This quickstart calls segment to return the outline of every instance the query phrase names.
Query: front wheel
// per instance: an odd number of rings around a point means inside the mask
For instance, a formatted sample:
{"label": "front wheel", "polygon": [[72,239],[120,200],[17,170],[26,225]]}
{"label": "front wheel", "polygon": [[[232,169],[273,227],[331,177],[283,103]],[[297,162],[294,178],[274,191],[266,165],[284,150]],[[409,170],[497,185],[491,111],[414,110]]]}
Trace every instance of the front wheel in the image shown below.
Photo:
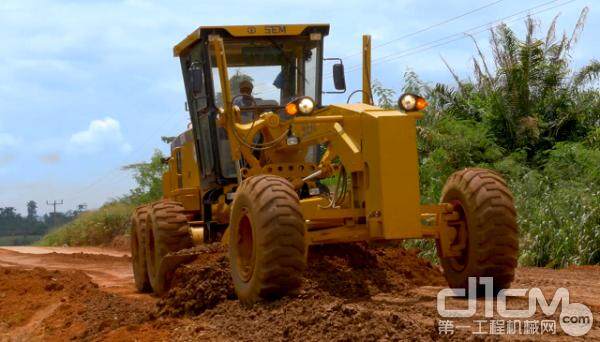
{"label": "front wheel", "polygon": [[285,179],[277,176],[263,175],[248,178],[242,182],[238,189],[232,206],[229,230],[229,248],[232,278],[237,296],[242,303],[249,305],[262,299],[279,297],[297,290],[301,284],[301,275],[306,266],[305,224],[300,209],[299,199],[291,183]]}
{"label": "front wheel", "polygon": [[500,175],[490,170],[477,168],[467,168],[451,175],[443,188],[441,202],[452,204],[460,216],[458,221],[450,222],[457,225],[455,237],[451,244],[456,244],[463,247],[460,256],[442,258],[438,243],[438,251],[445,276],[450,287],[468,289],[468,277],[493,277],[495,293],[501,289],[508,288],[514,278],[514,271],[517,265],[518,249],[518,229],[513,197],[506,184]]}

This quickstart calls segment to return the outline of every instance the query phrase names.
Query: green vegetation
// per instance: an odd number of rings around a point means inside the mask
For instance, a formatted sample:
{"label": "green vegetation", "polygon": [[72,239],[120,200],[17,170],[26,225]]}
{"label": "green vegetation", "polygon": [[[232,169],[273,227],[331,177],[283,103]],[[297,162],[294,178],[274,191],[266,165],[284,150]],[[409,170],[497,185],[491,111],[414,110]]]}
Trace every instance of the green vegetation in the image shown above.
{"label": "green vegetation", "polygon": [[42,236],[49,230],[72,220],[82,211],[78,210],[67,211],[66,213],[51,213],[40,216],[37,213],[37,204],[34,200],[27,202],[27,216],[23,216],[12,207],[6,207],[0,208],[0,246],[13,245],[26,245],[38,240]]}
{"label": "green vegetation", "polygon": [[[599,264],[600,258],[600,94],[593,83],[600,74],[600,62],[594,61],[577,71],[570,70],[570,51],[582,29],[587,9],[584,9],[572,35],[556,40],[554,30],[556,18],[542,39],[535,38],[536,26],[532,18],[526,21],[526,38],[520,41],[508,27],[502,26],[491,32],[492,58],[491,64],[477,46],[478,57],[474,58],[474,79],[462,80],[449,68],[458,85],[455,89],[442,84],[431,86],[424,83],[413,72],[407,71],[405,91],[419,93],[427,98],[430,105],[418,128],[421,170],[421,188],[424,202],[438,201],[445,180],[455,170],[471,166],[481,166],[499,170],[508,181],[515,198],[521,232],[521,264],[540,266],[561,267],[571,264]],[[433,244],[421,241],[413,243],[424,250],[426,256],[433,257],[435,250]]]}
{"label": "green vegetation", "polygon": [[18,246],[29,245],[41,239],[43,235],[30,235],[24,234],[26,235],[3,236],[0,236],[0,246]]}
{"label": "green vegetation", "polygon": [[138,205],[145,204],[159,199],[163,196],[162,185],[162,175],[167,169],[167,165],[162,162],[164,156],[160,150],[155,150],[151,158],[150,162],[140,163],[128,165],[123,167],[123,170],[129,170],[133,171],[135,180],[137,185],[134,189],[130,190],[130,194],[121,199],[122,202]]}
{"label": "green vegetation", "polygon": [[119,201],[103,205],[100,209],[86,212],[82,214],[74,220],[47,234],[38,244],[43,245],[53,246],[60,245],[78,246],[83,245],[99,245],[109,243],[115,236],[123,234],[128,231],[129,225],[129,220],[133,206]]}
{"label": "green vegetation", "polygon": [[150,162],[127,165],[123,169],[132,171],[137,184],[135,188],[131,190],[130,194],[103,205],[100,209],[86,212],[80,215],[74,220],[48,233],[38,244],[43,245],[67,245],[72,246],[109,244],[117,235],[128,234],[130,226],[130,219],[133,209],[138,205],[158,200],[162,197],[162,174],[165,170],[165,166],[162,162],[164,155],[157,149],[153,155]]}

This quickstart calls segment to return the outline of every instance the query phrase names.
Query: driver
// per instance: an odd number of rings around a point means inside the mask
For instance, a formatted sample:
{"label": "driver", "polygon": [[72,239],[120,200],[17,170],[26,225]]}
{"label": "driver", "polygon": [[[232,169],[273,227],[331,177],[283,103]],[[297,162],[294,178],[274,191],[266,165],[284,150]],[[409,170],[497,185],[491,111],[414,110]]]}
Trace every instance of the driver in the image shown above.
{"label": "driver", "polygon": [[[240,108],[255,106],[255,100],[253,96],[252,97],[253,86],[252,82],[248,80],[242,80],[239,85],[239,94],[232,103]],[[253,119],[253,111],[249,110],[250,111],[241,111],[241,119],[242,123],[250,123]]]}

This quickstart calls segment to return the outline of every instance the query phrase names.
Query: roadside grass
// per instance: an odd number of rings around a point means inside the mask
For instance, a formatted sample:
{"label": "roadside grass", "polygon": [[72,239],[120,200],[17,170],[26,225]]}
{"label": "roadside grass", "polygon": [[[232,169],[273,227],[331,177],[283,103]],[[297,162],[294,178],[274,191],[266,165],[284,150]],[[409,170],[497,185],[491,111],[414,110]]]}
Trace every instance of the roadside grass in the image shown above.
{"label": "roadside grass", "polygon": [[600,264],[600,167],[600,149],[583,145],[582,143],[558,143],[549,153],[548,159],[542,170],[529,170],[523,174],[518,173],[508,176],[509,183],[514,193],[521,235],[520,239],[521,255],[519,262],[524,265],[543,266],[556,268],[571,265]]}
{"label": "roadside grass", "polygon": [[106,244],[111,242],[116,236],[121,235],[128,234],[130,226],[130,217],[134,207],[133,205],[120,202],[114,202],[103,206],[99,209],[90,211],[83,213],[71,222],[56,229],[51,231],[38,242],[37,245],[48,246],[60,246],[64,245],[73,246],[89,246]]}
{"label": "roadside grass", "polygon": [[12,246],[25,245],[29,245],[41,239],[43,235],[19,235],[15,236],[0,236],[0,246]]}

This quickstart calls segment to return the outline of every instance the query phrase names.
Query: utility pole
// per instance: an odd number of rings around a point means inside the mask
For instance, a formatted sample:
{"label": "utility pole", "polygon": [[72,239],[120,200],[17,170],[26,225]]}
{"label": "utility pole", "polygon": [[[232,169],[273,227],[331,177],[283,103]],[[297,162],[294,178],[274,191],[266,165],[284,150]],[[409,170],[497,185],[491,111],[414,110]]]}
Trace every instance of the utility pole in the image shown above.
{"label": "utility pole", "polygon": [[46,201],[46,204],[52,206],[53,206],[53,214],[56,215],[57,211],[57,209],[56,211],[57,205],[63,205],[63,200],[59,200],[61,201],[59,202],[55,200],[52,202]]}

